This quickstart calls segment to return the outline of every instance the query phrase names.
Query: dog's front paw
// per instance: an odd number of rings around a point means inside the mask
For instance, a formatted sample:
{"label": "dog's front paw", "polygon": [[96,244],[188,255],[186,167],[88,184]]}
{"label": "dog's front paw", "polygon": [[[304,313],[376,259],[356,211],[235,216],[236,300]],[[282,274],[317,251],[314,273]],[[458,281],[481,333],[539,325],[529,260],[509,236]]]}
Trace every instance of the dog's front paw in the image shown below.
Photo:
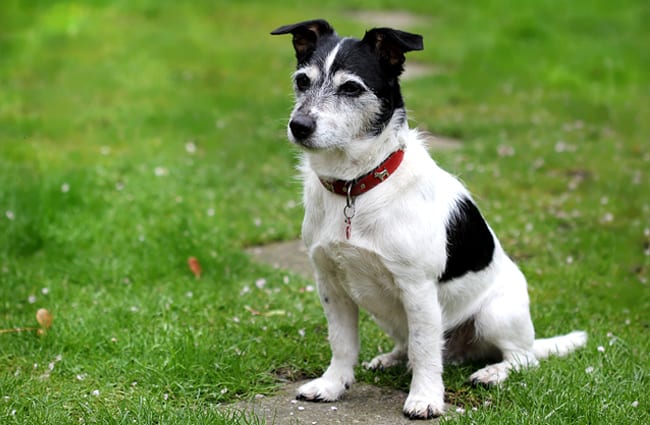
{"label": "dog's front paw", "polygon": [[422,396],[409,394],[404,406],[403,411],[405,416],[411,419],[428,419],[438,417],[444,415],[444,399],[442,396],[438,397],[431,397],[431,398]]}
{"label": "dog's front paw", "polygon": [[325,378],[318,378],[303,385],[299,388],[297,393],[296,398],[300,400],[316,401],[321,402],[329,402],[337,400],[350,386],[350,384],[332,380]]}

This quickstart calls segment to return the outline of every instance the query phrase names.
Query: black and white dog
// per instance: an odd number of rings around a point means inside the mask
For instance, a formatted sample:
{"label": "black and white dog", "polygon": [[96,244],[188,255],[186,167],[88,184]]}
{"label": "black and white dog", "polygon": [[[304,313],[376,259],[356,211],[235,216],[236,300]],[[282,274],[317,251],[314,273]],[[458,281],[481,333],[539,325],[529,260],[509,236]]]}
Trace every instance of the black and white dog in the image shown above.
{"label": "black and white dog", "polygon": [[548,339],[535,339],[525,277],[506,254],[462,183],[437,166],[428,154],[421,133],[409,129],[399,84],[406,52],[423,49],[422,36],[387,28],[368,30],[362,39],[340,38],[325,20],[313,20],[277,28],[272,34],[292,34],[298,67],[293,76],[296,101],[288,126],[288,138],[303,150],[304,207],[303,238],[316,272],[319,295],[327,318],[332,359],[324,375],[300,387],[297,395],[301,400],[334,401],[352,385],[359,352],[358,309],[363,307],[395,341],[394,349],[363,364],[370,369],[386,368],[408,359],[413,377],[403,411],[409,418],[428,418],[442,415],[444,407],[443,362],[489,360],[494,362],[470,375],[472,383],[497,384],[505,380],[510,371],[537,365],[539,360],[552,354],[564,355],[587,343],[586,332],[578,331]]}

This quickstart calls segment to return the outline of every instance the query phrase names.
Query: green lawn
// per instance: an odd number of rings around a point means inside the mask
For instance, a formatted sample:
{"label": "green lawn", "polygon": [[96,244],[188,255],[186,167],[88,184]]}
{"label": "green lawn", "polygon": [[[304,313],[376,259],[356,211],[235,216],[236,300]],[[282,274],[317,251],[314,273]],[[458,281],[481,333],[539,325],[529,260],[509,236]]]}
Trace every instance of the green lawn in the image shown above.
{"label": "green lawn", "polygon": [[[294,178],[297,152],[285,140],[285,124],[291,105],[290,80],[294,60],[289,38],[267,35],[279,25],[325,16],[341,34],[360,36],[369,25],[355,20],[350,10],[403,8],[422,18],[408,30],[424,34],[425,51],[409,54],[408,59],[431,65],[436,73],[402,84],[413,125],[463,141],[460,149],[433,153],[438,161],[465,181],[506,248],[529,277],[533,316],[540,337],[585,328],[591,337],[587,348],[567,358],[545,361],[540,368],[516,375],[500,389],[472,389],[464,383],[472,368],[448,367],[444,378],[451,400],[465,407],[467,414],[446,419],[445,423],[633,424],[650,422],[650,336],[650,49],[650,4],[646,1],[396,1],[330,0],[297,5],[287,1],[37,1],[3,0],[0,4],[0,330],[35,325],[38,308],[51,310],[55,321],[47,333],[0,333],[0,424],[134,423],[169,424],[259,423],[249,415],[222,415],[220,404],[275,391],[279,376],[318,376],[329,360],[325,321],[315,293],[303,289],[313,282],[253,262],[243,251],[247,245],[298,238],[302,213],[299,182]],[[365,315],[362,321],[363,359],[391,346],[388,340]],[[407,390],[410,376],[404,369],[375,373],[359,370],[358,379]],[[196,280],[186,265],[190,256],[198,257],[204,271]]]}

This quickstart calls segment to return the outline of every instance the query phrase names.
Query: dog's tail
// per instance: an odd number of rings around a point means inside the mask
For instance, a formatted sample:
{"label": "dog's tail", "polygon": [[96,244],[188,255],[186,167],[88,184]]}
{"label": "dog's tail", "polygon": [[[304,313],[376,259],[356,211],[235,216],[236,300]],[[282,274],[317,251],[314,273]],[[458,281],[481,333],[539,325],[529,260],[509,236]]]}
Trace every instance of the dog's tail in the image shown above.
{"label": "dog's tail", "polygon": [[560,356],[564,356],[587,344],[587,333],[583,331],[574,331],[568,334],[542,339],[535,339],[533,347],[533,351],[537,359],[543,359],[553,355]]}

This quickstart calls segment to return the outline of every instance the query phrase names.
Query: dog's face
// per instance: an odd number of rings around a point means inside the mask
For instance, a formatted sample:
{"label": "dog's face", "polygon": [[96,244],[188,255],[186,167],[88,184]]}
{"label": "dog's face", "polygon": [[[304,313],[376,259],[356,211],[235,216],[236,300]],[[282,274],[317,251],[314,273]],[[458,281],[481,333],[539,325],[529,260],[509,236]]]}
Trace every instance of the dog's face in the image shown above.
{"label": "dog's face", "polygon": [[325,20],[314,20],[277,28],[272,34],[292,34],[297,61],[297,69],[293,77],[296,103],[289,122],[288,136],[291,141],[308,150],[315,150],[343,148],[356,140],[371,138],[380,134],[397,111],[403,114],[403,102],[398,81],[403,68],[405,51],[422,49],[422,36],[386,28],[373,29],[367,32],[362,40],[338,37],[331,26]]}

